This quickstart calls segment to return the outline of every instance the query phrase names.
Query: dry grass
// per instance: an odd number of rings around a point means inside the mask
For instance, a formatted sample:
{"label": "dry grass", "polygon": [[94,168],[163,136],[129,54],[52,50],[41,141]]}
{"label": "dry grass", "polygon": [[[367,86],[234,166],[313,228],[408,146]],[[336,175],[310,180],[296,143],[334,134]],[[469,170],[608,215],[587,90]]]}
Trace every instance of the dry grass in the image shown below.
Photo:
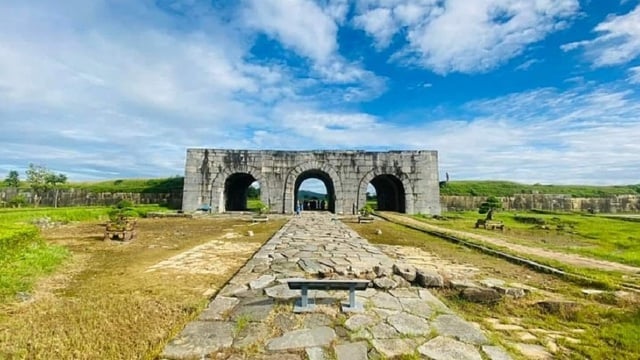
{"label": "dry grass", "polygon": [[[3,304],[0,313],[0,358],[27,358],[40,359],[63,358],[83,359],[112,358],[141,359],[156,357],[166,342],[203,309],[209,299],[261,245],[283,225],[284,219],[255,225],[236,219],[146,219],[139,222],[138,238],[130,243],[102,242],[102,227],[97,223],[82,223],[49,230],[43,234],[48,241],[67,247],[72,252],[72,259],[52,276],[41,281],[36,287],[30,300],[22,303]],[[149,272],[149,267],[199,245],[217,239],[237,245],[237,255],[210,259],[216,263],[217,272],[202,273],[168,268]],[[248,229],[256,233],[252,238],[245,235]],[[224,238],[231,233],[239,234],[234,238]]]}

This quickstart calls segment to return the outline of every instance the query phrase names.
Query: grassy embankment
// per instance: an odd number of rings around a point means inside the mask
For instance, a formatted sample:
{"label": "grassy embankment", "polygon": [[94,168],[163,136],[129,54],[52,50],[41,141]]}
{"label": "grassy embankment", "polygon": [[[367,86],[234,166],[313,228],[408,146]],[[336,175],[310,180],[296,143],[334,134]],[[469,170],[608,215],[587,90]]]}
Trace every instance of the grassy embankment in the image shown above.
{"label": "grassy embankment", "polygon": [[617,195],[640,194],[640,184],[634,185],[600,186],[576,185],[553,185],[531,184],[524,184],[506,181],[450,181],[440,188],[440,195],[481,196],[496,196],[501,197],[512,196],[515,194],[530,194],[534,193],[545,194],[560,194],[569,195],[573,197],[603,197]]}
{"label": "grassy embankment", "polygon": [[[108,192],[115,193],[166,193],[174,191],[181,191],[184,183],[184,178],[176,176],[168,178],[138,179],[122,179],[87,182],[69,182],[58,186],[61,189],[78,189],[98,193]],[[22,181],[19,188],[28,192],[29,188],[28,182]],[[0,181],[0,189],[6,187],[4,183]]]}
{"label": "grassy embankment", "polygon": [[116,193],[166,193],[174,191],[181,191],[183,187],[184,181],[184,177],[172,177],[170,178],[146,179],[131,179],[109,180],[94,182],[86,182],[70,183],[66,185],[70,188],[81,189],[97,193],[107,192]]}
{"label": "grassy embankment", "polygon": [[[520,299],[506,298],[496,304],[489,305],[472,303],[459,298],[459,291],[448,289],[436,290],[435,294],[466,319],[480,323],[491,335],[492,340],[508,348],[517,358],[518,352],[513,349],[512,343],[521,342],[522,333],[528,332],[535,335],[535,340],[524,341],[554,348],[547,342],[552,342],[559,347],[553,358],[564,359],[589,358],[594,359],[636,359],[640,351],[640,305],[637,301],[615,296],[610,292],[595,296],[587,297],[581,292],[582,285],[548,274],[540,273],[495,257],[466,248],[400,225],[384,221],[376,221],[370,224],[349,224],[361,234],[375,244],[413,246],[434,255],[454,268],[464,265],[470,265],[478,269],[474,279],[497,278],[510,282],[522,283],[539,289]],[[542,310],[533,303],[551,297],[577,302],[581,305],[573,312],[554,314]],[[501,323],[515,325],[512,330],[504,331],[492,329],[490,319],[499,319]]]}

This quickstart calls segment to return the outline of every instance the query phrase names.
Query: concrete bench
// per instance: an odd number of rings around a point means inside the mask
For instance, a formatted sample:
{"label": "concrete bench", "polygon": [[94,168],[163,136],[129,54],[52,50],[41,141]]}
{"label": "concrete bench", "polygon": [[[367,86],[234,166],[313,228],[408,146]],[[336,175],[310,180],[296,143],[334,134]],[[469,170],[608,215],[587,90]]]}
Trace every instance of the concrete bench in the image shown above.
{"label": "concrete bench", "polygon": [[504,230],[504,223],[501,221],[496,220],[492,220],[478,219],[475,224],[475,228],[483,227],[486,229],[490,229],[494,230],[497,229]]}
{"label": "concrete bench", "polygon": [[369,215],[370,216],[365,215],[361,215],[359,216],[358,217],[358,223],[370,223],[374,221],[374,217]]}
{"label": "concrete bench", "polygon": [[308,295],[308,290],[349,290],[349,302],[342,305],[342,312],[361,312],[364,310],[362,304],[356,303],[355,294],[355,290],[365,290],[368,286],[370,282],[369,280],[354,280],[350,279],[338,280],[315,280],[297,279],[295,280],[290,280],[287,282],[289,289],[296,290],[301,290],[301,298],[294,308],[294,312],[299,313],[313,311],[314,305],[309,302]]}

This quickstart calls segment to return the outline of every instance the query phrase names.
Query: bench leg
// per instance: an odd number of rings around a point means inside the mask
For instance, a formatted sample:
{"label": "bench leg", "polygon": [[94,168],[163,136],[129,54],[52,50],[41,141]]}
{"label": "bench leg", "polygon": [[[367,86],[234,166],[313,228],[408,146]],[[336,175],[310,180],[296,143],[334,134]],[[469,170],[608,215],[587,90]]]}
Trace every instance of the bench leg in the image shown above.
{"label": "bench leg", "polygon": [[362,305],[357,303],[356,301],[355,292],[355,285],[351,285],[349,291],[349,300],[348,304],[343,304],[342,307],[342,311],[345,312],[364,312],[364,309]]}
{"label": "bench leg", "polygon": [[313,304],[309,302],[308,293],[308,289],[306,286],[302,286],[301,289],[301,297],[299,301],[297,301],[295,306],[294,307],[294,313],[309,312],[313,311],[315,309],[314,308]]}

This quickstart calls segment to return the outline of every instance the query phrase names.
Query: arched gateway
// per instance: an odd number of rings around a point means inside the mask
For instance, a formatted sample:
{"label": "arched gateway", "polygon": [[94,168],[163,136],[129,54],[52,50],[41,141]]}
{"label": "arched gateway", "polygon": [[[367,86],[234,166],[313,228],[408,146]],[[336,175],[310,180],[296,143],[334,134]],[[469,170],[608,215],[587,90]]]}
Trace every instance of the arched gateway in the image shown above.
{"label": "arched gateway", "polygon": [[367,187],[370,183],[376,190],[379,209],[409,213],[440,214],[437,151],[399,151],[379,152],[357,151],[299,151],[187,149],[183,202],[183,211],[192,211],[207,205],[214,212],[240,210],[246,207],[247,188],[254,181],[259,181],[261,201],[269,206],[272,212],[293,213],[295,209],[297,191],[301,183],[308,178],[316,178],[323,182],[328,192],[328,210],[338,214],[352,214],[365,205]]}

